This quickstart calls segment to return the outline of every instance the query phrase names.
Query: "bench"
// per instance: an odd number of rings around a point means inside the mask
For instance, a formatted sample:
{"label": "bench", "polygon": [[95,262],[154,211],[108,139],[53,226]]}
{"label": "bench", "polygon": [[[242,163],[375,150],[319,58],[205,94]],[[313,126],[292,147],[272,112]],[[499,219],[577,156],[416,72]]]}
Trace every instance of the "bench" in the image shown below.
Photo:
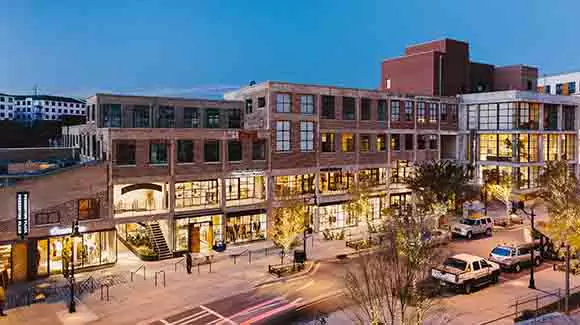
{"label": "bench", "polygon": [[290,274],[300,271],[304,269],[304,264],[300,263],[292,263],[290,264],[283,264],[269,265],[268,267],[268,271],[269,273],[277,275],[279,277]]}

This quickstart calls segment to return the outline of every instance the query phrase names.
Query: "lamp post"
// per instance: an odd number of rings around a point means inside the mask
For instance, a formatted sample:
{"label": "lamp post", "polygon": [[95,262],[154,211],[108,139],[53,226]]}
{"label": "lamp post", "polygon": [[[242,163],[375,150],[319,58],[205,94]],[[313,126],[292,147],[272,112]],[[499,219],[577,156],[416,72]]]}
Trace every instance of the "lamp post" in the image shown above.
{"label": "lamp post", "polygon": [[75,253],[74,248],[74,243],[75,239],[82,236],[79,231],[79,227],[78,220],[74,220],[70,237],[72,242],[71,243],[71,272],[69,282],[70,280],[70,296],[69,309],[69,313],[73,313],[76,312],[76,303],[74,299],[74,288],[75,284],[74,271],[74,255]]}
{"label": "lamp post", "polygon": [[530,251],[531,259],[530,277],[529,284],[528,288],[532,289],[536,289],[535,284],[534,274],[535,258],[535,238],[534,240],[535,229],[534,222],[535,214],[533,206],[530,211],[526,211],[524,205],[524,201],[518,201],[516,202],[512,202],[512,212],[516,212],[518,210],[522,211],[525,214],[531,218],[531,222],[532,242],[533,243],[532,248]]}

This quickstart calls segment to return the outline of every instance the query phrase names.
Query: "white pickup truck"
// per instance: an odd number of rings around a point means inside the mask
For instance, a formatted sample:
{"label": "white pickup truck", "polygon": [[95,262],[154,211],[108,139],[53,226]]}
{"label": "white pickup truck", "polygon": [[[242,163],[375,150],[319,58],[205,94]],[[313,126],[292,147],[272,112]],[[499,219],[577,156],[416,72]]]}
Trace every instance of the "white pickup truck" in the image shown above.
{"label": "white pickup truck", "polygon": [[489,283],[497,283],[500,273],[500,266],[483,258],[467,254],[458,254],[448,258],[442,265],[431,269],[431,276],[435,279],[439,280],[440,285],[457,289],[462,289],[466,294],[470,294],[475,287],[480,287]]}

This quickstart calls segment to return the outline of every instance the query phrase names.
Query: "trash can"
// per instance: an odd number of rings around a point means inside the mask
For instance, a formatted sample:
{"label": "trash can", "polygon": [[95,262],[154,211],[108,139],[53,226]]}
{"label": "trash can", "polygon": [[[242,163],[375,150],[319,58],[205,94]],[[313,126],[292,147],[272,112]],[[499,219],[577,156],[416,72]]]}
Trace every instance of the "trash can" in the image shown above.
{"label": "trash can", "polygon": [[294,262],[297,263],[302,264],[304,263],[306,259],[306,255],[304,251],[305,250],[295,250],[294,253]]}

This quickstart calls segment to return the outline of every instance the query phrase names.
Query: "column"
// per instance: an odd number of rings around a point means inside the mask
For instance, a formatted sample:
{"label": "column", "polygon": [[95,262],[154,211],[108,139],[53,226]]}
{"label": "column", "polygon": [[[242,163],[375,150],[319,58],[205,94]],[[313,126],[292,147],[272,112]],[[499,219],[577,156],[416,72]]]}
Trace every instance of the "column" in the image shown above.
{"label": "column", "polygon": [[540,103],[539,108],[539,130],[544,130],[544,104],[542,103]]}
{"label": "column", "polygon": [[557,128],[560,132],[563,128],[563,109],[563,105],[559,104],[557,108]]}

